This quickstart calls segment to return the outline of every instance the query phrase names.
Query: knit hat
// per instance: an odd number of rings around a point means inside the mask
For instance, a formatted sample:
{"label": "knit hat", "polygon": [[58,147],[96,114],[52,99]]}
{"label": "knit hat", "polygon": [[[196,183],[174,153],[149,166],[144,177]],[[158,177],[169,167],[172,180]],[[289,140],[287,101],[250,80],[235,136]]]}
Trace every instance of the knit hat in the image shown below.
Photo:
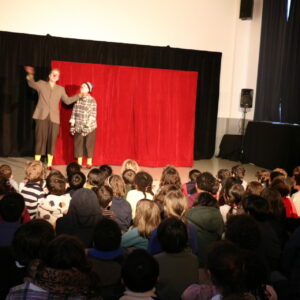
{"label": "knit hat", "polygon": [[89,90],[89,92],[91,92],[93,88],[93,84],[89,82],[84,82],[84,84],[86,84]]}

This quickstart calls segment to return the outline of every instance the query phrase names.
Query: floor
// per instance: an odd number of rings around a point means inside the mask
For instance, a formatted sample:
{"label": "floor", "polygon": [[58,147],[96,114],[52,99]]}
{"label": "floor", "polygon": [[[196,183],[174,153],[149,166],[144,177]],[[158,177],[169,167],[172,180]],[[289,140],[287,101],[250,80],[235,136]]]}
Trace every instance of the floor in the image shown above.
{"label": "floor", "polygon": [[[201,172],[208,171],[215,175],[219,169],[224,168],[231,169],[232,166],[239,164],[238,162],[226,160],[220,158],[214,157],[210,159],[194,161],[194,164],[192,168],[188,167],[179,167],[177,168],[180,174],[182,182],[188,181],[188,175],[189,171],[193,168],[199,169]],[[18,182],[22,181],[24,177],[24,169],[27,161],[33,160],[31,157],[0,157],[0,165],[4,164],[8,164],[12,167],[14,179]],[[255,175],[256,171],[263,168],[250,164],[244,164],[246,171],[245,180],[248,182],[255,180]],[[152,176],[155,181],[159,180],[163,168],[140,167],[145,171],[149,172]],[[58,165],[53,167],[59,170],[65,174],[66,165]],[[122,166],[112,166],[114,174],[119,174]],[[88,173],[88,170],[83,169],[83,173]]]}

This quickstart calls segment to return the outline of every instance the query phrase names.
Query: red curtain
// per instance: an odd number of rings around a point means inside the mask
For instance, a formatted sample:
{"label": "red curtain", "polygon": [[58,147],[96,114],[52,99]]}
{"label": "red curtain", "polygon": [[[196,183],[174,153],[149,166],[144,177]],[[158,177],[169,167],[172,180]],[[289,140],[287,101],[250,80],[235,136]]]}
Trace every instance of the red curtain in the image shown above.
{"label": "red curtain", "polygon": [[[140,165],[154,167],[162,166],[169,164],[176,166],[193,166],[194,140],[195,106],[198,72],[146,68],[57,61],[52,61],[52,68],[58,68],[61,72],[59,84],[64,86],[69,96],[79,92],[80,83],[88,81],[94,84],[92,95],[97,100],[97,130],[93,164],[97,165],[104,164],[120,165],[127,158],[135,159]],[[54,164],[66,164],[74,160],[73,138],[69,132],[70,126],[69,121],[73,107],[61,104],[61,125],[54,158]]]}

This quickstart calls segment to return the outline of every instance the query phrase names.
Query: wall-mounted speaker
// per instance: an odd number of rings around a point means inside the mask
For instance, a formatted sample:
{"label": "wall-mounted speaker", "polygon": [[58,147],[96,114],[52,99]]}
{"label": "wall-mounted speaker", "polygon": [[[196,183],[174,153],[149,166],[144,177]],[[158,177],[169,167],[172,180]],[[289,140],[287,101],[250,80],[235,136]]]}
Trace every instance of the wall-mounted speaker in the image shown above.
{"label": "wall-mounted speaker", "polygon": [[253,97],[253,89],[243,89],[241,90],[240,107],[243,108],[250,108],[252,107]]}
{"label": "wall-mounted speaker", "polygon": [[241,0],[240,5],[240,19],[245,20],[247,20],[252,19],[253,7],[253,0]]}

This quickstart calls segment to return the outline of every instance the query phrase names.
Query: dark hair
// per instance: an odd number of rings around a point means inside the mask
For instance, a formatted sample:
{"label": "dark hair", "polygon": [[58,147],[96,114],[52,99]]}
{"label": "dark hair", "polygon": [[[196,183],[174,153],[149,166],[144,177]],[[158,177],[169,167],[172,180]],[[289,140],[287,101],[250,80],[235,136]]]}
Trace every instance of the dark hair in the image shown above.
{"label": "dark hair", "polygon": [[260,182],[256,181],[252,181],[247,184],[247,186],[246,191],[245,191],[247,195],[252,194],[256,195],[260,195],[264,188],[262,184]]}
{"label": "dark hair", "polygon": [[[219,201],[219,205],[224,205],[224,204],[229,202],[233,204],[234,202],[233,198],[237,197],[237,203],[239,199],[240,200],[238,195],[242,193],[242,189],[244,190],[245,189],[240,187],[242,182],[239,178],[233,177],[229,177],[224,180],[223,185],[220,192]],[[234,189],[235,191],[233,195],[232,193],[232,187],[235,185],[239,185],[239,187]],[[238,193],[237,190],[240,190]],[[237,195],[236,193],[237,191]]]}
{"label": "dark hair", "polygon": [[196,182],[197,177],[202,173],[200,171],[196,169],[192,169],[189,173],[189,178],[192,182]]}
{"label": "dark hair", "polygon": [[226,198],[226,203],[231,206],[227,214],[227,218],[233,214],[233,210],[235,207],[239,207],[241,203],[245,192],[244,187],[240,184],[235,184],[231,186],[232,187],[228,190],[228,194]]}
{"label": "dark hair", "polygon": [[112,200],[113,196],[113,192],[112,188],[106,185],[103,185],[99,187],[94,187],[93,190],[95,192],[99,202],[101,208],[105,209],[109,204]]}
{"label": "dark hair", "polygon": [[270,211],[273,216],[275,216],[276,219],[281,220],[285,217],[285,207],[283,203],[281,195],[278,190],[277,190],[273,188],[266,188],[262,191],[261,196],[265,199],[266,199],[269,204]]}
{"label": "dark hair", "polygon": [[139,292],[139,293],[148,291],[152,289],[155,285],[157,281],[159,273],[159,266],[157,261],[146,251],[142,249],[137,249],[128,255],[123,266],[122,271],[122,277],[127,288],[134,292]]}
{"label": "dark hair", "polygon": [[99,169],[105,178],[105,179],[110,176],[111,176],[113,172],[111,167],[108,165],[107,164],[99,166]]}
{"label": "dark hair", "polygon": [[285,181],[279,178],[277,178],[273,180],[270,186],[270,187],[275,189],[278,190],[282,197],[284,197],[288,196],[290,192],[290,187],[284,182]]}
{"label": "dark hair", "polygon": [[270,174],[270,179],[271,183],[272,183],[274,179],[278,177],[278,179],[282,179],[281,180],[285,178],[284,174],[278,171],[272,171]]}
{"label": "dark hair", "polygon": [[4,164],[0,166],[0,174],[4,176],[6,179],[10,179],[10,178],[12,175],[12,170],[10,166],[5,164]]}
{"label": "dark hair", "polygon": [[231,176],[231,171],[228,169],[219,169],[217,173],[217,177],[221,183],[222,185],[224,181],[227,178]]}
{"label": "dark hair", "polygon": [[270,210],[269,204],[267,200],[260,196],[256,195],[249,195],[245,197],[244,197],[242,201],[242,205],[244,209],[245,212],[250,214],[252,216],[257,220],[263,221],[264,220],[268,217]]}
{"label": "dark hair", "polygon": [[66,181],[63,175],[62,174],[54,173],[55,174],[50,174],[46,179],[46,186],[50,194],[56,195],[58,196],[63,195],[66,191]]}
{"label": "dark hair", "polygon": [[119,249],[120,247],[122,235],[121,230],[118,224],[113,220],[106,218],[104,218],[98,222],[95,228],[93,241],[96,249],[102,251],[111,251]]}
{"label": "dark hair", "polygon": [[90,170],[88,174],[87,179],[88,183],[93,186],[99,186],[103,184],[106,178],[104,174],[97,168],[93,168],[95,169]]}
{"label": "dark hair", "polygon": [[245,169],[242,165],[236,165],[234,166],[233,166],[231,171],[232,171],[233,176],[241,179],[242,180],[244,178],[246,170]]}
{"label": "dark hair", "polygon": [[241,215],[234,215],[228,218],[226,225],[225,232],[225,239],[230,241],[236,244],[241,248],[250,250],[254,250],[258,248],[260,244],[261,240],[261,235],[260,230],[257,224],[254,219],[249,215],[243,214]]}
{"label": "dark hair", "polygon": [[217,180],[211,173],[207,172],[204,172],[198,176],[197,179],[197,186],[199,189],[212,194],[216,194],[217,193],[219,188],[219,184]]}
{"label": "dark hair", "polygon": [[206,192],[203,192],[199,194],[193,206],[205,206],[219,208],[219,206],[218,202],[211,194]]}
{"label": "dark hair", "polygon": [[21,217],[25,207],[25,204],[24,199],[22,195],[18,193],[11,193],[6,195],[5,195],[1,201],[0,199],[0,214],[5,222],[17,222]]}
{"label": "dark hair", "polygon": [[70,235],[62,234],[57,237],[49,243],[47,248],[42,258],[43,261],[46,266],[51,268],[64,270],[69,269],[75,268],[79,270],[84,272],[90,269],[84,249],[82,242],[76,237]]}
{"label": "dark hair", "polygon": [[157,232],[157,237],[163,251],[170,253],[178,253],[182,251],[187,247],[188,239],[187,227],[181,220],[176,217],[169,217],[162,222],[158,227]]}
{"label": "dark hair", "polygon": [[170,184],[178,186],[178,188],[182,188],[182,186],[180,176],[176,168],[172,166],[169,165],[165,167],[162,173],[159,186],[161,187],[165,185],[170,185]]}
{"label": "dark hair", "polygon": [[[243,258],[241,250],[235,244],[225,241],[219,241],[221,242],[216,242],[211,245],[207,255],[207,267],[211,273],[211,278],[214,285],[222,291],[223,298],[232,294],[238,294],[242,295],[246,290],[244,279],[244,269]],[[243,297],[239,298],[243,300]]]}
{"label": "dark hair", "polygon": [[135,179],[134,181],[137,188],[137,190],[138,190],[144,193],[144,197],[147,198],[146,196],[146,192],[150,193],[150,194],[154,195],[153,191],[152,190],[153,179],[151,175],[148,173],[143,171],[136,173]]}
{"label": "dark hair", "polygon": [[294,176],[295,183],[296,185],[300,185],[300,174],[296,174],[292,175]]}
{"label": "dark hair", "polygon": [[42,219],[35,219],[19,227],[15,233],[12,243],[12,247],[14,259],[22,265],[27,266],[32,259],[41,258],[44,251],[49,242],[54,239],[55,233],[52,225],[48,222]]}
{"label": "dark hair", "polygon": [[66,170],[68,181],[70,181],[72,174],[77,173],[81,171],[81,166],[76,162],[72,162],[67,165]]}
{"label": "dark hair", "polygon": [[126,169],[122,174],[122,177],[125,183],[125,184],[130,185],[132,185],[133,187],[134,181],[134,180],[136,173],[134,170],[130,169]]}
{"label": "dark hair", "polygon": [[8,194],[12,192],[15,192],[15,190],[11,185],[8,179],[2,174],[0,174],[0,195],[4,195]]}
{"label": "dark hair", "polygon": [[80,172],[74,172],[69,178],[69,185],[72,190],[76,190],[82,188],[86,182],[86,177],[84,173]]}

